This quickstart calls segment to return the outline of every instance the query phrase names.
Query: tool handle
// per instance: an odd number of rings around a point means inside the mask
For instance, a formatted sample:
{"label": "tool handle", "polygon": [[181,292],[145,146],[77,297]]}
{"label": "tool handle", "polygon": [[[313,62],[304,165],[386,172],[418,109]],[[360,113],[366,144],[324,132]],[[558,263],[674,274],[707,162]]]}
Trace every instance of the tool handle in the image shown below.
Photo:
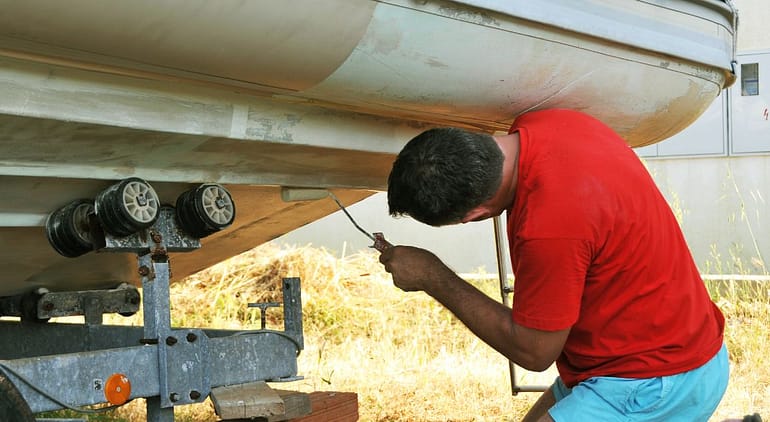
{"label": "tool handle", "polygon": [[374,239],[374,243],[371,247],[382,253],[389,248],[393,247],[393,245],[385,239],[383,233],[379,232],[373,232]]}

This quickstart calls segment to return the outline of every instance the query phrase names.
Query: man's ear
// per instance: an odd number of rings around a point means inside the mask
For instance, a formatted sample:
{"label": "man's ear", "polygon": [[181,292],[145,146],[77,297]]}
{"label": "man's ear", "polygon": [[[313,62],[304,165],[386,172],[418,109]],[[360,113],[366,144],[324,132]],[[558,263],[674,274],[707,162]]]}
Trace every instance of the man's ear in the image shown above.
{"label": "man's ear", "polygon": [[486,208],[482,205],[481,205],[472,209],[466,213],[462,220],[462,223],[465,223],[469,222],[482,220],[488,218],[488,212]]}

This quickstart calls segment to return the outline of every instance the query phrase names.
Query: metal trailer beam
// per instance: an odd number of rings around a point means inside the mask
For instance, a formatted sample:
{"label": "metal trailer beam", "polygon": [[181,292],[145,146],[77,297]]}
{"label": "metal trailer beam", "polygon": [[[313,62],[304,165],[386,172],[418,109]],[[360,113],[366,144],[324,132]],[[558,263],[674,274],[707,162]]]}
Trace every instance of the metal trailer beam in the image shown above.
{"label": "metal trailer beam", "polygon": [[[166,397],[171,405],[175,405],[203,401],[213,387],[246,383],[258,380],[278,381],[295,379],[297,371],[296,358],[298,350],[296,340],[285,334],[267,331],[246,332],[225,337],[209,338],[199,330],[172,330],[172,335],[182,340],[174,345],[168,345],[164,342],[156,345],[125,347],[104,350],[0,361],[0,366],[12,381],[35,413],[60,409],[68,406],[77,407],[106,402],[104,387],[105,381],[114,373],[124,374],[131,381],[131,398],[158,396],[163,389],[176,384],[183,388],[170,392]],[[161,386],[158,357],[160,349],[165,349],[168,356],[176,353],[178,358],[169,360],[174,364],[166,368],[166,386]],[[203,365],[206,386],[200,386],[200,381],[189,378],[190,366]],[[205,347],[193,347],[186,337],[192,334],[199,336],[195,342],[208,343]],[[172,400],[173,393],[178,395],[176,401]]]}
{"label": "metal trailer beam", "polygon": [[[0,321],[0,331],[3,341],[0,341],[0,361],[53,355],[70,354],[143,345],[143,326],[94,325],[75,323],[21,323],[17,321]],[[240,336],[260,333],[262,330],[239,330],[203,329],[204,334],[210,339],[214,339],[236,335]],[[288,329],[284,333],[289,334],[298,341],[300,337],[296,331]],[[192,327],[174,327],[178,329],[189,329]]]}

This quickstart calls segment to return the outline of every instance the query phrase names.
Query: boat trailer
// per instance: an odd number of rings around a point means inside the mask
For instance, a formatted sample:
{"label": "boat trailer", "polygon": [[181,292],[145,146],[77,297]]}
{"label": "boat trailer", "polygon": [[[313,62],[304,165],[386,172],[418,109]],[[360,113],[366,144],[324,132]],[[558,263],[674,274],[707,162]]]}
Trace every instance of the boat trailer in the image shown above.
{"label": "boat trailer", "polygon": [[[172,327],[170,313],[170,252],[188,252],[202,247],[200,238],[226,227],[234,220],[235,208],[229,193],[220,185],[205,184],[182,194],[174,206],[164,206],[148,183],[138,178],[130,178],[115,184],[98,195],[95,200],[76,200],[49,215],[45,230],[51,245],[62,255],[72,257],[87,253],[129,253],[138,255],[137,270],[141,279],[142,293],[133,285],[121,283],[112,289],[69,292],[52,292],[41,288],[21,295],[0,298],[0,316],[15,316],[21,319],[0,322],[0,419],[27,421],[36,413],[67,408],[88,414],[120,406],[135,398],[147,398],[147,420],[153,422],[174,421],[174,406],[203,402],[219,386],[249,385],[261,381],[297,381],[297,357],[304,346],[299,278],[282,279],[284,331],[265,329],[238,331]],[[140,302],[143,309],[143,327],[103,325],[102,318],[104,313],[118,313],[127,317],[139,311]],[[46,323],[51,317],[84,315],[84,324]],[[250,304],[264,313],[270,305]],[[110,405],[99,409],[85,407],[105,403]]]}

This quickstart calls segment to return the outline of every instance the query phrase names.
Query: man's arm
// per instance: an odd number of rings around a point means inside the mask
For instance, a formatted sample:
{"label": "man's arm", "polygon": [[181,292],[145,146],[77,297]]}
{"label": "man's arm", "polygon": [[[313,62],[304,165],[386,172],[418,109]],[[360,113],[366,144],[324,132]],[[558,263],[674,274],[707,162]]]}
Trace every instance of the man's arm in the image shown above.
{"label": "man's arm", "polygon": [[494,300],[459,277],[433,254],[423,249],[404,246],[395,246],[382,253],[379,260],[391,274],[395,285],[405,291],[424,291],[438,301],[466,325],[475,335],[516,364],[528,370],[541,371],[546,369],[554,362],[561,352],[570,330],[552,331],[543,331],[524,327],[515,323],[511,315],[511,309]]}

